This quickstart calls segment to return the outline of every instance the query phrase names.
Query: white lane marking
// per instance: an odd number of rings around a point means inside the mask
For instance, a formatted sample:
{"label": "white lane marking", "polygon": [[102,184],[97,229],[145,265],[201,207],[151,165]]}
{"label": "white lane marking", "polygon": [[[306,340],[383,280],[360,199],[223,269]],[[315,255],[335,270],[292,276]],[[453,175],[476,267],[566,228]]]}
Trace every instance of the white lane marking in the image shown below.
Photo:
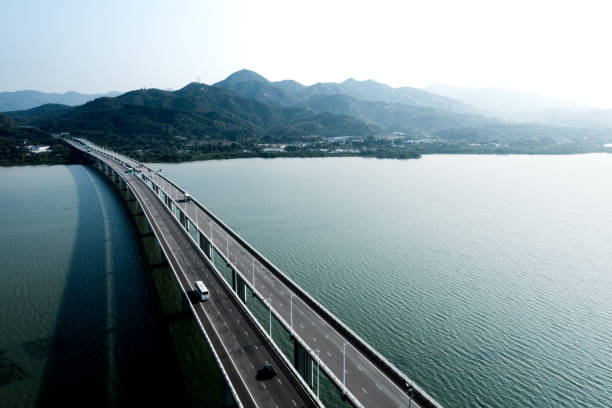
{"label": "white lane marking", "polygon": [[[375,365],[360,352],[358,350],[354,350],[361,356],[361,358],[365,361],[377,371],[381,376],[383,378],[388,382],[392,384],[399,392],[400,390],[400,395],[405,396],[404,392],[392,381]],[[337,335],[338,338],[342,339],[343,337],[333,328],[332,328],[330,324],[325,321],[317,314],[313,312],[314,314]],[[222,229],[219,225],[215,223],[215,229]],[[272,273],[266,269],[262,267],[266,273]],[[266,275],[263,276],[270,281],[270,277]],[[273,276],[276,280],[280,282],[276,276]],[[301,310],[300,313],[305,314]],[[326,339],[330,337],[326,335]],[[310,312],[311,310],[309,307],[308,309]],[[298,300],[302,300],[298,298]]]}
{"label": "white lane marking", "polygon": [[332,355],[332,354],[328,352],[326,352],[330,358]]}
{"label": "white lane marking", "polygon": [[[255,404],[257,406],[256,400],[251,393],[249,388],[247,384],[244,380],[238,369],[238,367],[229,353],[222,341],[221,342],[222,346],[230,360],[249,395],[251,399]],[[160,236],[157,240],[163,239],[171,255],[174,259],[180,268],[179,259],[173,251],[171,246],[165,236]],[[212,323],[212,319],[208,315],[201,302],[200,304],[201,308],[211,324],[211,326],[215,332],[215,333],[220,340],[221,337]],[[177,279],[179,284],[183,290],[184,294],[186,292],[183,286],[177,273],[169,260],[170,266]],[[202,330],[204,330],[204,326],[200,320],[196,312],[196,317]],[[159,224],[155,218],[151,221],[153,221],[155,225],[159,230]],[[181,274],[184,278],[188,278],[187,277],[181,270]],[[139,192],[135,193],[143,200]]]}
{"label": "white lane marking", "polygon": [[361,388],[365,394],[367,394],[367,390],[366,392],[365,388],[361,387],[363,388]]}
{"label": "white lane marking", "polygon": [[292,399],[292,404],[293,402],[294,406],[297,406],[296,402]]}
{"label": "white lane marking", "polygon": [[280,384],[282,384],[282,380],[281,382],[280,378],[277,379]]}
{"label": "white lane marking", "polygon": [[316,343],[317,341],[317,340],[314,336],[313,339]]}

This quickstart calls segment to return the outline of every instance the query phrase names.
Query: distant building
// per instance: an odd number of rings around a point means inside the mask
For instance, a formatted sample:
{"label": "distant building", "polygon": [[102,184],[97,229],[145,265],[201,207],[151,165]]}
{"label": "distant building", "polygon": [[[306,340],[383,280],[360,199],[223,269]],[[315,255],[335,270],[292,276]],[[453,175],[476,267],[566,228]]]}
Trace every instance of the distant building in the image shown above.
{"label": "distant building", "polygon": [[50,150],[50,146],[44,145],[32,145],[28,146],[28,147],[32,153],[40,153],[52,151]]}

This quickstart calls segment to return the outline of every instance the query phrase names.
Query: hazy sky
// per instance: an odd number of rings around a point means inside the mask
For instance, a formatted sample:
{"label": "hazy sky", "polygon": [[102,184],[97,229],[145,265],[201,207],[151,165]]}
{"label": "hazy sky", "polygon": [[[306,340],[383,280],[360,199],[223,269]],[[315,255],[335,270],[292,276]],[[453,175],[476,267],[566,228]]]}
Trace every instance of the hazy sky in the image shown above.
{"label": "hazy sky", "polygon": [[341,81],[347,78],[372,79],[392,85],[421,87],[434,83],[479,87],[494,86],[530,91],[612,109],[612,56],[610,44],[612,37],[612,1],[577,1],[507,1],[371,0],[366,2],[323,0],[240,1],[230,0],[209,1],[63,0],[2,0],[0,19],[0,91],[27,89],[50,91],[106,92],[112,90],[124,91],[141,87],[178,88],[198,78],[205,83],[213,83],[242,68],[252,69],[272,80],[291,79],[307,84],[323,81]]}

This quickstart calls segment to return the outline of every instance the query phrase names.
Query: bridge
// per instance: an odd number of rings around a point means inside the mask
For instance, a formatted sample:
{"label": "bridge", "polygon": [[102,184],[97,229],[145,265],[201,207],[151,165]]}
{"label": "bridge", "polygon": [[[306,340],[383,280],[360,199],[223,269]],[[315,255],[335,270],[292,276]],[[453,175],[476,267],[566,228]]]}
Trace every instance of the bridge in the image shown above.
{"label": "bridge", "polygon": [[[134,200],[146,219],[186,299],[192,291],[193,281],[202,280],[211,292],[210,301],[188,303],[221,370],[236,405],[244,407],[321,407],[316,379],[320,369],[337,386],[343,398],[356,407],[405,407],[442,408],[439,404],[405,375],[205,207],[171,180],[143,164],[123,155],[98,146],[84,139],[74,138],[65,141],[84,154]],[[286,330],[293,343],[293,362],[289,361],[279,349],[271,336],[272,315]],[[270,326],[265,329],[246,307],[247,289],[270,311]],[[277,367],[278,375],[273,380],[258,381],[255,374],[268,362]],[[231,269],[231,282],[227,282],[214,264],[215,256]]]}

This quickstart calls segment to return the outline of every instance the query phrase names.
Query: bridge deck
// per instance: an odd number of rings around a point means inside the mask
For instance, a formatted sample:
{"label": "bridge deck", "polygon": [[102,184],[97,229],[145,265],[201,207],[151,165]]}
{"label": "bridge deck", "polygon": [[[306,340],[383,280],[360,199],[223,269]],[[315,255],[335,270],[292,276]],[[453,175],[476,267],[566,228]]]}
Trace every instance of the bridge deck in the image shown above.
{"label": "bridge deck", "polygon": [[[346,341],[346,389],[354,404],[366,407],[409,407],[410,398],[406,391],[406,384],[395,376],[393,378],[383,371],[390,366],[373,360],[359,351],[364,349],[364,342],[340,333],[336,322],[309,305],[303,294],[293,288],[278,278],[278,272],[272,270],[273,266],[225,225],[209,211],[194,200],[180,203],[184,196],[184,191],[164,177],[157,173],[150,171],[146,175],[175,201],[179,203],[180,208],[207,238],[213,242],[215,249],[225,257],[244,277],[248,285],[255,288],[256,295],[263,299],[271,298],[273,311],[287,327],[291,319],[291,302],[293,311],[293,331],[304,342],[307,349],[318,349],[322,367],[342,389],[343,348]],[[441,407],[414,384],[410,384],[415,390],[415,398],[411,403],[413,407]],[[105,152],[135,168],[149,169],[129,158],[110,151]]]}
{"label": "bridge deck", "polygon": [[[169,262],[178,275],[181,285],[188,291],[192,290],[194,281],[202,279],[210,292],[210,300],[203,302],[193,302],[197,318],[206,331],[240,400],[244,407],[305,407],[318,406],[296,378],[295,373],[288,368],[274,347],[246,315],[243,306],[218,274],[211,267],[206,259],[196,249],[177,221],[154,193],[134,174],[123,174],[124,178],[136,196],[164,251]],[[259,381],[255,378],[256,374],[268,361],[277,367],[278,374],[274,379]],[[90,154],[105,162],[121,175],[126,170],[123,166],[93,151]]]}

